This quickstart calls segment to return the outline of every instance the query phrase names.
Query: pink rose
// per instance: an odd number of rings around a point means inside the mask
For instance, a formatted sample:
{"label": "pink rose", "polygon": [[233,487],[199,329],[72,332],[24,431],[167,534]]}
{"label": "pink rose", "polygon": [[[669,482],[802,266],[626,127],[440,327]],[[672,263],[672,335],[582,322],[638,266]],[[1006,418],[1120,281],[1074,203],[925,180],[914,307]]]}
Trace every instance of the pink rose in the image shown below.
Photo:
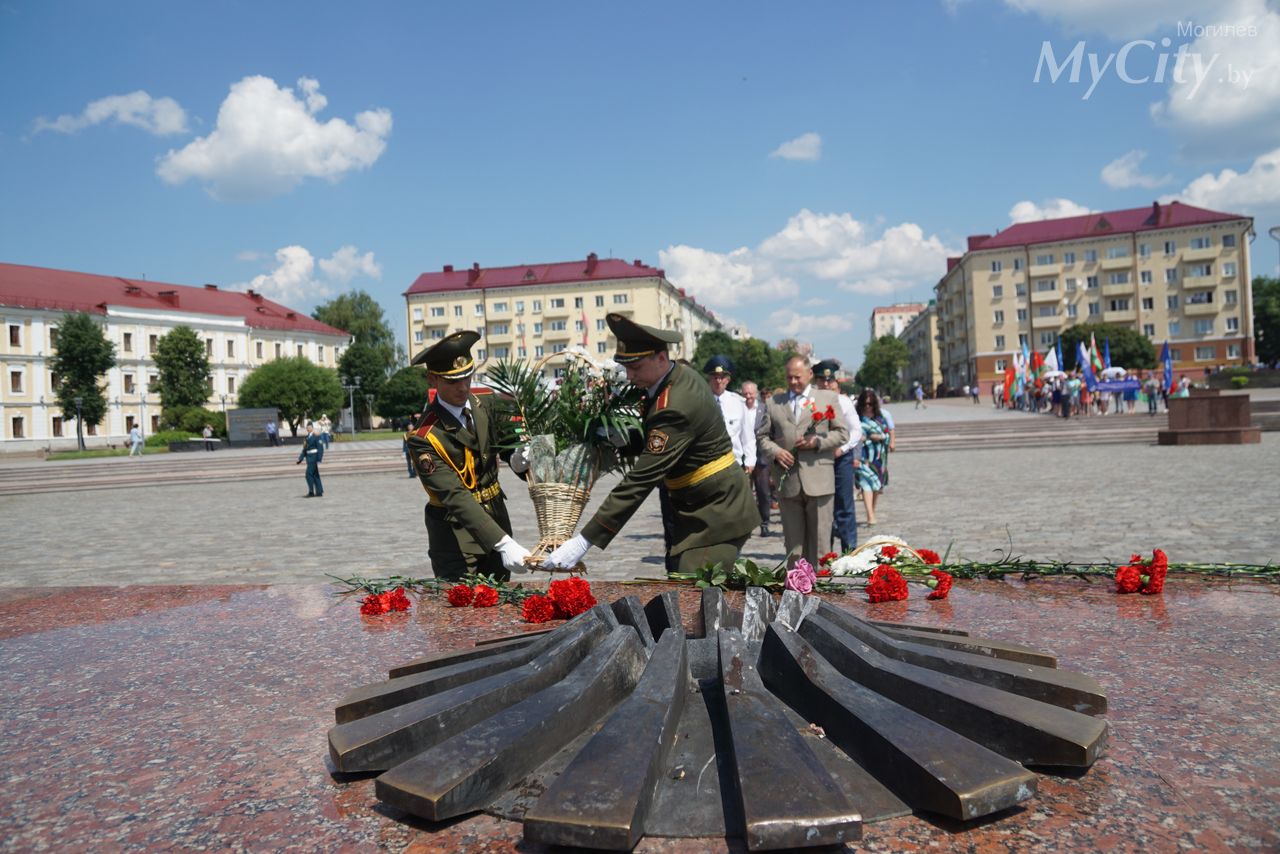
{"label": "pink rose", "polygon": [[816,579],[816,574],[810,564],[805,559],[798,559],[792,569],[787,572],[784,588],[804,594],[808,594],[812,592]]}

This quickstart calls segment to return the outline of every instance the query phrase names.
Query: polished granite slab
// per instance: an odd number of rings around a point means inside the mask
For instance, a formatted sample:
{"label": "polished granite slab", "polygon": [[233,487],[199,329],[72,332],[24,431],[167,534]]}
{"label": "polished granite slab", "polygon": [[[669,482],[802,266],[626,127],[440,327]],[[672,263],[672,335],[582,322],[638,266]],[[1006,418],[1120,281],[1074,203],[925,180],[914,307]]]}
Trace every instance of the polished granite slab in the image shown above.
{"label": "polished granite slab", "polygon": [[[522,840],[521,825],[480,815],[432,826],[376,802],[369,777],[335,780],[329,771],[325,738],[336,702],[349,688],[384,678],[389,667],[427,653],[468,646],[478,639],[525,630],[516,608],[453,609],[427,598],[407,613],[361,618],[355,599],[334,597],[330,585],[6,589],[0,592],[0,668],[5,684],[0,715],[5,734],[0,849],[134,850],[168,848],[436,851],[540,851]],[[1279,585],[1229,583],[1174,576],[1162,596],[1116,596],[1107,584],[1067,580],[959,582],[946,602],[927,602],[917,587],[908,602],[869,605],[857,594],[828,599],[858,616],[958,628],[1055,652],[1061,667],[1091,675],[1107,689],[1112,737],[1107,753],[1086,775],[1043,776],[1036,799],[996,818],[964,826],[926,815],[867,824],[859,850],[1024,851],[1032,850],[1199,851],[1280,849],[1280,702]],[[645,840],[636,851],[742,850],[721,840]],[[597,584],[600,599],[632,594],[646,599],[666,586]],[[686,620],[698,606],[697,590],[679,591]]]}

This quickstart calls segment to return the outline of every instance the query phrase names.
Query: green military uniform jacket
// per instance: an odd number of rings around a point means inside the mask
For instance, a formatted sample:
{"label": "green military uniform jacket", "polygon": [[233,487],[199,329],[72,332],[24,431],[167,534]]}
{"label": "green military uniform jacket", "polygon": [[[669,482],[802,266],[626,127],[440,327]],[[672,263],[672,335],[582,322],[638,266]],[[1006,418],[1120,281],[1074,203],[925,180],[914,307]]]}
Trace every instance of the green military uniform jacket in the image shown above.
{"label": "green military uniform jacket", "polygon": [[405,436],[412,462],[429,499],[424,513],[429,539],[428,553],[436,576],[446,578],[459,578],[469,570],[505,576],[500,559],[494,549],[499,540],[511,533],[511,525],[498,480],[498,445],[501,440],[500,425],[488,398],[472,395],[468,398],[475,428],[474,434],[465,428],[437,399],[429,405],[419,426]]}
{"label": "green military uniform jacket", "polygon": [[760,522],[747,476],[735,457],[720,409],[703,376],[685,366],[676,363],[646,404],[643,417],[644,449],[635,463],[581,531],[583,536],[596,547],[605,548],[657,484],[666,483],[675,520],[670,555],[678,555],[690,549],[722,544],[750,534]]}

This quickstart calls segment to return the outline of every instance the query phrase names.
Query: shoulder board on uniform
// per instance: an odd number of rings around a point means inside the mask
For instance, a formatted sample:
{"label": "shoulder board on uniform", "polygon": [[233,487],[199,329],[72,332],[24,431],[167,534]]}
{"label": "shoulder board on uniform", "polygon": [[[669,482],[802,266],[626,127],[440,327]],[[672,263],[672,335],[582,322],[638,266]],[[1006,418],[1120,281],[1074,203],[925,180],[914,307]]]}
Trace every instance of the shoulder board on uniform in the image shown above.
{"label": "shoulder board on uniform", "polygon": [[669,387],[662,390],[654,401],[653,411],[659,411],[667,407],[669,394]]}
{"label": "shoulder board on uniform", "polygon": [[425,438],[432,428],[438,421],[438,414],[435,412],[430,412],[425,416],[420,424],[412,433],[419,438]]}

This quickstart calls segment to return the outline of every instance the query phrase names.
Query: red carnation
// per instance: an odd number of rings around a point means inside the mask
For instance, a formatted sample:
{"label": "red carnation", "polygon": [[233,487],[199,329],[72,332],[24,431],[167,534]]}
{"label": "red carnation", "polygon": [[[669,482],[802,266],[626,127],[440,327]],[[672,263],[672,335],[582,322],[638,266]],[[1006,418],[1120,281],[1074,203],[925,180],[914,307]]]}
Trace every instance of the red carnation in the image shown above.
{"label": "red carnation", "polygon": [[868,584],[866,588],[870,602],[875,603],[879,602],[905,600],[910,596],[906,580],[897,570],[887,566],[881,565],[873,570]]}
{"label": "red carnation", "polygon": [[829,577],[832,575],[832,571],[828,568],[824,568],[817,571],[817,577]]}
{"label": "red carnation", "polygon": [[365,616],[376,616],[384,613],[388,610],[386,601],[381,595],[375,594],[368,594],[362,601],[360,609],[361,614]]}
{"label": "red carnation", "polygon": [[825,416],[827,420],[833,420],[836,418],[834,408],[829,404],[826,409]]}
{"label": "red carnation", "polygon": [[899,554],[899,550],[896,546],[890,545],[886,545],[881,548],[879,553],[881,557],[887,560],[891,560]]}
{"label": "red carnation", "polygon": [[936,583],[933,590],[928,594],[927,599],[932,600],[937,600],[946,599],[953,584],[953,579],[950,573],[940,570],[932,570],[931,575]]}
{"label": "red carnation", "polygon": [[578,576],[551,582],[548,593],[551,600],[555,605],[558,615],[567,618],[575,616],[588,610],[596,605],[597,601],[591,592],[589,583]]}
{"label": "red carnation", "polygon": [[1162,593],[1168,570],[1167,554],[1159,549],[1155,549],[1152,559],[1145,574],[1147,579],[1144,585],[1140,588],[1139,592],[1146,595]]}
{"label": "red carnation", "polygon": [[1141,570],[1135,565],[1126,565],[1118,568],[1115,578],[1117,593],[1124,594],[1137,592],[1142,585]]}
{"label": "red carnation", "polygon": [[934,551],[926,548],[922,548],[915,550],[926,565],[940,565],[942,561],[940,556]]}
{"label": "red carnation", "polygon": [[834,562],[839,556],[839,554],[833,551],[827,553],[820,558],[819,562],[819,566],[827,566]]}
{"label": "red carnation", "polygon": [[384,594],[386,606],[389,611],[406,611],[410,609],[411,605],[410,601],[402,588],[398,587],[389,593]]}
{"label": "red carnation", "polygon": [[474,597],[472,603],[473,607],[491,607],[497,605],[499,600],[499,594],[497,590],[487,585],[479,584],[474,589]]}
{"label": "red carnation", "polygon": [[556,618],[556,606],[549,597],[542,595],[532,595],[525,599],[522,606],[522,617],[526,622],[535,623],[543,623]]}
{"label": "red carnation", "polygon": [[475,592],[468,586],[459,584],[452,587],[447,591],[447,599],[450,605],[454,607],[465,607],[471,604]]}

